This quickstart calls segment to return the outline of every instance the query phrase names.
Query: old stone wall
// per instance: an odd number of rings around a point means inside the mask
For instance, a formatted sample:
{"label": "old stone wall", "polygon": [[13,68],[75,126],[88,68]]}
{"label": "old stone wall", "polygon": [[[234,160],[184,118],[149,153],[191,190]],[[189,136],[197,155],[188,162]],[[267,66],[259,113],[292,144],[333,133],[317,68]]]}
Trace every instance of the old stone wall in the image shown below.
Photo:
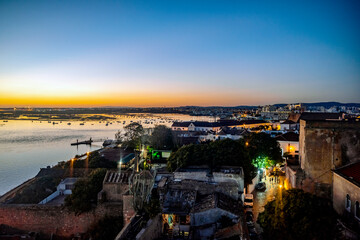
{"label": "old stone wall", "polygon": [[301,168],[304,170],[306,178],[309,178],[316,182],[324,184],[332,185],[332,174],[331,170],[353,162],[360,161],[360,122],[332,121],[308,121],[300,120],[300,134],[299,138],[300,152],[300,158]]}
{"label": "old stone wall", "polygon": [[102,191],[106,193],[106,201],[115,202],[123,201],[122,200],[123,194],[130,189],[128,184],[120,183],[104,183],[103,185],[103,189]]}
{"label": "old stone wall", "polygon": [[147,223],[146,227],[139,232],[136,237],[136,240],[148,240],[159,239],[157,238],[161,237],[162,231],[162,222],[161,213],[154,218],[155,219],[150,219]]}
{"label": "old stone wall", "polygon": [[86,232],[90,226],[98,221],[106,215],[113,216],[122,216],[122,204],[104,204],[100,205],[94,210],[77,216],[72,212],[63,207],[57,206],[33,205],[3,204],[5,205],[0,205],[0,224],[4,224],[21,230],[28,231],[40,232],[46,235],[54,234],[59,236],[68,237],[74,234]]}
{"label": "old stone wall", "polygon": [[125,194],[127,195],[123,195],[123,213],[124,225],[128,224],[129,223],[131,219],[136,213],[134,205],[134,199],[133,195],[129,194]]}

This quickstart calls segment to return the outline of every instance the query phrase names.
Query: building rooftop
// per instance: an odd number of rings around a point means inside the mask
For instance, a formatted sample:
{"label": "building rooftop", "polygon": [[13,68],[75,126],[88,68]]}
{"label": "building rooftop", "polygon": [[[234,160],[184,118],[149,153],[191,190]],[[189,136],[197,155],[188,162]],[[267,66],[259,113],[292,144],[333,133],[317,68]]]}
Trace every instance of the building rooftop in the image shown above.
{"label": "building rooftop", "polygon": [[280,135],[276,136],[275,139],[279,141],[297,141],[298,143],[299,139],[299,134],[298,134],[294,132],[287,132],[287,133]]}
{"label": "building rooftop", "polygon": [[239,201],[235,200],[230,197],[225,195],[225,194],[218,192],[216,192],[211,194],[203,196],[199,195],[197,196],[195,204],[192,209],[192,212],[201,212],[209,210],[215,208],[219,208],[232,213],[240,217],[242,209],[241,204]]}
{"label": "building rooftop", "polygon": [[350,181],[351,182],[359,186],[360,186],[360,162],[357,162],[334,170],[334,172]]}
{"label": "building rooftop", "polygon": [[291,120],[288,119],[283,122],[280,124],[293,124],[297,123]]}
{"label": "building rooftop", "polygon": [[131,174],[131,172],[122,171],[121,174],[118,170],[117,172],[111,171],[107,171],[107,172],[104,179],[104,183],[123,183],[127,184],[130,176]]}
{"label": "building rooftop", "polygon": [[343,118],[343,113],[326,113],[320,112],[322,113],[310,112],[303,112],[300,117],[301,120],[309,121],[313,121],[330,120],[336,120],[341,121]]}

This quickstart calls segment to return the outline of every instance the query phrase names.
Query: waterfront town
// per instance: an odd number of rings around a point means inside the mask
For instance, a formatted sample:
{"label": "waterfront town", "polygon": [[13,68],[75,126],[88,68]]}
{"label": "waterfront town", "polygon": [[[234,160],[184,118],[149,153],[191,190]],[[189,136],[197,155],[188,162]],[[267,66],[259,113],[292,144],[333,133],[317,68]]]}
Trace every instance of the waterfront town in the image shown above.
{"label": "waterfront town", "polygon": [[[182,239],[359,239],[360,227],[360,122],[359,107],[318,109],[308,109],[302,104],[290,104],[283,108],[266,106],[254,109],[228,110],[212,121],[184,121],[160,122],[153,127],[146,127],[146,122],[132,121],[116,133],[113,139],[105,140],[101,149],[75,156],[69,160],[41,169],[37,175],[0,197],[0,239]],[[91,144],[91,140],[79,141],[73,144]],[[8,111],[9,120],[13,118]]]}
{"label": "waterfront town", "polygon": [[360,240],[360,0],[309,1],[177,0],[102,0],[0,0],[0,240],[318,240]]}

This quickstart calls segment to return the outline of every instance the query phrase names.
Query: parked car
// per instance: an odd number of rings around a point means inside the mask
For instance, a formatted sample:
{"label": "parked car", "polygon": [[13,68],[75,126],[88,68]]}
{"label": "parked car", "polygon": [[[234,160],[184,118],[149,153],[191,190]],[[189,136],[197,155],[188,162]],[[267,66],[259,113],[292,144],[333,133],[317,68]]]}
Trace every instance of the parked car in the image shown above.
{"label": "parked car", "polygon": [[266,189],[266,185],[265,182],[258,182],[260,183],[256,184],[255,189],[261,191]]}
{"label": "parked car", "polygon": [[253,213],[251,212],[246,212],[245,216],[246,220],[247,223],[252,222],[253,222]]}
{"label": "parked car", "polygon": [[245,194],[244,206],[247,207],[253,207],[253,194]]}

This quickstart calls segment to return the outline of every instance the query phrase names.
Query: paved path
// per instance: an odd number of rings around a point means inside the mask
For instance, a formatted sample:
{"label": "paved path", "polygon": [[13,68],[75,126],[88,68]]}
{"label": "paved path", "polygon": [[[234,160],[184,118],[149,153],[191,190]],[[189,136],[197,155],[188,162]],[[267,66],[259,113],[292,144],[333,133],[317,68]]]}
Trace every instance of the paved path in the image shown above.
{"label": "paved path", "polygon": [[[253,210],[255,225],[256,229],[258,233],[262,233],[262,230],[260,226],[256,223],[259,213],[264,211],[264,207],[266,203],[275,199],[276,195],[280,188],[280,184],[283,188],[283,183],[284,177],[280,175],[279,182],[281,183],[277,183],[274,181],[270,181],[271,177],[266,177],[266,180],[262,179],[266,184],[266,190],[264,191],[260,191],[254,190],[253,194],[254,196],[254,203]],[[273,179],[275,180],[274,176]]]}

